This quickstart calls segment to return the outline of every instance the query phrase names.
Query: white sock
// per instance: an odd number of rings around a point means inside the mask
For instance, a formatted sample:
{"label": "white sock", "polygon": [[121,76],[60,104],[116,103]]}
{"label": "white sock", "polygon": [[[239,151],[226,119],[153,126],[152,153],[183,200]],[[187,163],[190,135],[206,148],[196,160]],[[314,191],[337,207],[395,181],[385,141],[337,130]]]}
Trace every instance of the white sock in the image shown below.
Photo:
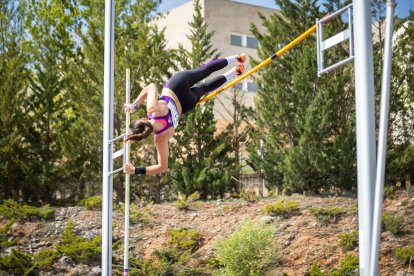
{"label": "white sock", "polygon": [[235,55],[233,56],[226,57],[224,58],[228,61],[228,65],[230,65],[234,64],[237,60],[237,55]]}
{"label": "white sock", "polygon": [[236,76],[236,72],[235,68],[231,68],[230,70],[223,74],[226,78],[226,81],[228,81],[232,79]]}

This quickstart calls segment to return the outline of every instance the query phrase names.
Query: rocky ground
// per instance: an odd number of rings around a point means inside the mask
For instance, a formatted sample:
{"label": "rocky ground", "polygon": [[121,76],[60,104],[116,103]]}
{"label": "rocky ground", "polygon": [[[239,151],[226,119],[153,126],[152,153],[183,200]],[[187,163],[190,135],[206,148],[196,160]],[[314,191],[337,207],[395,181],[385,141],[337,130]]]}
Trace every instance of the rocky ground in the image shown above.
{"label": "rocky ground", "polygon": [[[299,202],[301,210],[288,218],[282,219],[268,216],[263,213],[264,206],[279,199],[269,198],[250,203],[240,199],[204,202],[195,202],[189,210],[181,211],[172,203],[158,204],[139,209],[145,213],[145,222],[131,225],[130,234],[130,254],[135,257],[150,258],[154,250],[164,248],[168,245],[169,231],[176,228],[183,227],[197,230],[202,235],[202,242],[196,254],[204,259],[213,258],[216,241],[231,234],[243,220],[259,221],[271,224],[277,229],[276,237],[283,254],[281,263],[269,271],[267,275],[306,275],[315,260],[321,268],[331,268],[338,267],[340,261],[346,253],[338,244],[337,234],[357,230],[356,198],[352,197],[314,197],[294,195],[286,199]],[[18,244],[12,247],[32,254],[42,249],[49,248],[60,241],[62,233],[70,219],[74,222],[74,228],[78,234],[84,237],[91,238],[101,234],[101,210],[88,210],[82,207],[69,207],[67,208],[57,208],[53,220],[43,221],[15,222],[12,227],[10,235],[19,238]],[[380,264],[381,275],[410,275],[403,273],[414,270],[395,257],[395,249],[414,245],[414,193],[400,192],[395,199],[385,199],[384,211],[404,216],[405,224],[402,234],[396,236],[388,232],[383,232],[381,237]],[[63,256],[55,265],[54,272],[42,273],[44,275],[100,275],[99,256],[95,263],[82,265],[76,264]],[[338,207],[347,212],[335,221],[322,226],[308,210],[314,207]],[[124,219],[121,211],[114,211],[113,219],[114,223],[113,240],[123,240],[124,235],[123,224]],[[122,245],[113,252],[116,258],[122,259],[123,249]],[[1,221],[0,226],[4,225],[6,221]],[[11,252],[9,247],[4,253]]]}

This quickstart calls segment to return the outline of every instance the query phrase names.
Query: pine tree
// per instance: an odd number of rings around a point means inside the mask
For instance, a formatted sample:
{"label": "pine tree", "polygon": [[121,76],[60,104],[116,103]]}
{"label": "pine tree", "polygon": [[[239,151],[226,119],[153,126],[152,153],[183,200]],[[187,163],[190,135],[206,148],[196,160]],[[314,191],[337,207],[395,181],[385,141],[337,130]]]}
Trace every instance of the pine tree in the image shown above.
{"label": "pine tree", "polygon": [[[414,139],[413,141],[414,131],[413,127],[414,121],[414,98],[412,92],[414,88],[414,75],[413,71],[414,61],[413,44],[414,38],[414,25],[413,23],[414,13],[412,10],[410,14],[406,19],[394,18],[394,25],[391,78],[390,93],[390,111],[388,127],[387,144],[386,184],[393,184],[399,181],[403,183],[407,180],[413,181],[414,177]],[[379,126],[379,109],[381,97],[381,88],[385,33],[383,27],[385,23],[385,3],[382,1],[373,1],[373,9],[374,27],[378,35],[378,39],[374,40],[374,75],[376,91],[377,121],[377,126]]]}
{"label": "pine tree", "polygon": [[27,158],[24,138],[21,130],[28,126],[28,121],[24,115],[24,111],[27,107],[27,78],[28,72],[25,67],[27,57],[24,53],[22,44],[23,34],[23,25],[24,9],[17,1],[12,0],[8,1],[3,1],[0,7],[0,111],[0,199],[19,199],[19,194],[27,166]]}
{"label": "pine tree", "polygon": [[41,200],[45,202],[53,201],[56,191],[63,188],[61,181],[65,175],[64,166],[65,160],[61,140],[69,142],[70,138],[67,131],[74,119],[68,111],[72,106],[70,94],[72,85],[68,78],[70,64],[77,60],[76,42],[72,36],[75,28],[79,26],[76,5],[71,1],[57,1],[38,2],[27,1],[27,11],[25,19],[26,40],[25,44],[30,55],[29,68],[31,68],[29,97],[26,103],[27,109],[26,115],[30,120],[24,133],[27,144],[26,152],[30,155],[29,167],[25,174],[26,176],[25,186],[22,192],[24,200]]}
{"label": "pine tree", "polygon": [[[167,79],[168,71],[172,66],[172,62],[169,51],[165,50],[166,42],[164,32],[149,22],[156,16],[156,10],[160,2],[155,0],[135,1],[126,0],[117,2],[115,25],[115,76],[114,99],[114,137],[125,132],[125,115],[123,109],[123,105],[125,101],[125,72],[128,67],[131,71],[131,100],[135,99],[143,87],[153,82],[160,88],[162,83]],[[78,35],[82,38],[83,52],[85,57],[79,72],[79,78],[84,79],[85,85],[81,86],[80,95],[89,111],[86,129],[90,129],[90,138],[97,146],[99,159],[95,158],[101,167],[101,151],[102,123],[101,114],[103,114],[102,103],[103,81],[102,77],[103,67],[103,38],[104,2],[95,0],[82,0],[83,10],[83,16],[86,22],[83,32]],[[154,148],[151,138],[138,144],[132,144],[131,151],[131,162],[143,165],[155,162],[152,152]],[[137,178],[132,179],[141,185],[134,185],[132,192],[137,194],[140,190],[149,189],[156,194],[159,180],[157,177],[151,177],[144,182]],[[123,174],[115,175],[114,186],[118,194],[117,201],[123,200]],[[146,109],[144,105],[130,119],[146,117]],[[137,158],[137,152],[147,151],[151,151],[146,158],[141,160]],[[119,161],[114,167],[119,167],[123,164]],[[97,189],[93,189],[90,193],[94,193]],[[120,143],[115,148],[121,148]],[[143,188],[145,182],[147,186]]]}
{"label": "pine tree", "polygon": [[[287,52],[284,57],[271,64],[259,72],[258,85],[258,96],[256,104],[258,114],[257,128],[261,133],[253,136],[254,143],[249,146],[250,158],[250,165],[263,174],[269,183],[292,191],[315,190],[334,186],[347,188],[354,184],[355,176],[355,148],[353,88],[351,66],[345,66],[318,79],[316,72],[316,49],[314,39],[310,37]],[[268,32],[261,34],[254,26],[252,31],[260,42],[259,56],[262,60],[277,51],[276,45],[286,45],[314,24],[316,18],[322,18],[323,14],[315,1],[310,0],[297,2],[281,0],[275,2],[281,8],[281,15],[274,15],[269,18],[260,17]],[[327,1],[324,8],[327,12],[338,9],[337,1]],[[338,49],[336,55],[340,56],[344,54],[344,49]],[[263,140],[263,149],[261,149],[259,140]],[[333,24],[344,24],[338,20]]]}

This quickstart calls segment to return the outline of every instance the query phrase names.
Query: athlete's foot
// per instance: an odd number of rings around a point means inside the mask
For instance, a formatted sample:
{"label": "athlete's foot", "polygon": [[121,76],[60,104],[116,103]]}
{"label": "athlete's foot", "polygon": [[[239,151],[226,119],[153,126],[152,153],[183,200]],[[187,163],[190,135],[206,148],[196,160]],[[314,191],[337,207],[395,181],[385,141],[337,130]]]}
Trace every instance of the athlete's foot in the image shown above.
{"label": "athlete's foot", "polygon": [[245,69],[243,64],[240,64],[236,66],[235,69],[236,75],[239,76],[243,74]]}
{"label": "athlete's foot", "polygon": [[236,58],[239,63],[244,63],[246,60],[246,55],[245,53],[241,53],[237,55]]}
{"label": "athlete's foot", "polygon": [[246,57],[245,53],[241,53],[237,55],[236,58],[239,63],[244,63],[246,59]]}

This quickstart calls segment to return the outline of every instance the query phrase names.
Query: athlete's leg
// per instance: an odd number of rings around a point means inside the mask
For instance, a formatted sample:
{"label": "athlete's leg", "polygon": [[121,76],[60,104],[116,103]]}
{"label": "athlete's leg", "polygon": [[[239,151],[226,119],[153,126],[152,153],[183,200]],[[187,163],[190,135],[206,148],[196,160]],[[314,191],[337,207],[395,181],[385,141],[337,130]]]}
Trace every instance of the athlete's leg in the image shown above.
{"label": "athlete's leg", "polygon": [[195,69],[187,71],[188,73],[189,78],[189,82],[188,83],[190,87],[194,85],[200,81],[206,78],[212,73],[214,72],[222,69],[229,65],[231,65],[237,62],[243,63],[245,60],[245,54],[238,54],[240,55],[236,55],[218,59],[214,60],[211,61]]}
{"label": "athlete's leg", "polygon": [[242,64],[240,65],[235,67],[231,69],[222,75],[217,76],[214,78],[204,83],[202,83],[196,86],[191,87],[190,90],[193,93],[197,96],[197,102],[198,102],[200,98],[204,95],[217,89],[220,87],[229,80],[233,79],[236,75],[240,75],[243,73],[244,67]]}

